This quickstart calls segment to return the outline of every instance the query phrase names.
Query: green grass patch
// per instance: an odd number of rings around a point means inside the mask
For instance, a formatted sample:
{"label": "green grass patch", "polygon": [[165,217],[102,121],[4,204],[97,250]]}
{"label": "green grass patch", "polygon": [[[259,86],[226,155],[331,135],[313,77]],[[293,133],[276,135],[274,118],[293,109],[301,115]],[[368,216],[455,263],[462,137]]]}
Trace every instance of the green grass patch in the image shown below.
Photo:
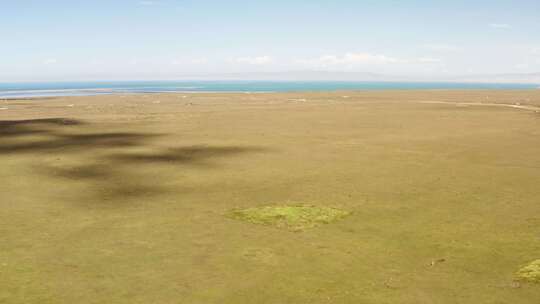
{"label": "green grass patch", "polygon": [[522,280],[524,281],[536,283],[540,283],[540,259],[534,261],[520,269],[517,273],[517,277]]}
{"label": "green grass patch", "polygon": [[242,209],[235,209],[230,212],[230,217],[236,219],[255,224],[272,226],[293,231],[301,231],[318,226],[322,224],[327,224],[335,222],[348,216],[350,212],[334,208],[309,206],[266,206],[264,207]]}

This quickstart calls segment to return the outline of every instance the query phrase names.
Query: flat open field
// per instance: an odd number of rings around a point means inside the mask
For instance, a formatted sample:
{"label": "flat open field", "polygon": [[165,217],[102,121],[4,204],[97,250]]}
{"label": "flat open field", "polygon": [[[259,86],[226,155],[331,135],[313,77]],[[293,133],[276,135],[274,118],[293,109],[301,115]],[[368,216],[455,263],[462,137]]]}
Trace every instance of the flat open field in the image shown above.
{"label": "flat open field", "polygon": [[[388,91],[258,94],[170,94],[80,97],[0,101],[0,303],[128,303],[234,303],[398,303],[402,304],[443,303],[540,303],[540,284],[517,281],[515,275],[521,267],[540,258],[540,112],[540,90],[523,91]],[[308,205],[337,208],[352,213],[343,220],[298,232],[240,221],[226,215],[233,209],[278,205]]]}

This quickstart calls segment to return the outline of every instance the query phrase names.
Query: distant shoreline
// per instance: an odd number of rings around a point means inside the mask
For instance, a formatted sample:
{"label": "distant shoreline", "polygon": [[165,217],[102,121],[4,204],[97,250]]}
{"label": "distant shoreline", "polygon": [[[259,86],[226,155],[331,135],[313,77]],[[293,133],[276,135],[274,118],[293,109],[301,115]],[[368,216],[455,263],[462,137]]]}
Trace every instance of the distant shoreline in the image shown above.
{"label": "distant shoreline", "polygon": [[183,94],[206,93],[271,93],[294,92],[320,92],[353,91],[416,90],[490,90],[540,89],[540,84],[492,83],[429,82],[407,82],[359,81],[355,82],[351,81],[129,81],[121,82],[111,81],[109,82],[77,82],[21,83],[0,83],[0,99],[61,97],[72,96],[90,96],[103,95],[136,94],[174,93]]}

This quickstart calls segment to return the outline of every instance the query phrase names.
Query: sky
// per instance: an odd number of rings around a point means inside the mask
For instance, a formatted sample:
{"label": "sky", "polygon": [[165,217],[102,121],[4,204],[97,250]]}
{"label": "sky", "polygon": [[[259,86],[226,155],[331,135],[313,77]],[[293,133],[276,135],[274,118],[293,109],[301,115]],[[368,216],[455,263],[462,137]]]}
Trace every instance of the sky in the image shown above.
{"label": "sky", "polygon": [[270,1],[212,0],[94,0],[90,1],[58,0],[0,0],[0,81],[131,80],[166,79],[232,73],[259,73],[300,71],[364,72],[415,77],[441,77],[449,75],[472,75],[540,72],[540,0],[478,0],[470,1],[404,0],[396,1],[374,0],[274,0]]}

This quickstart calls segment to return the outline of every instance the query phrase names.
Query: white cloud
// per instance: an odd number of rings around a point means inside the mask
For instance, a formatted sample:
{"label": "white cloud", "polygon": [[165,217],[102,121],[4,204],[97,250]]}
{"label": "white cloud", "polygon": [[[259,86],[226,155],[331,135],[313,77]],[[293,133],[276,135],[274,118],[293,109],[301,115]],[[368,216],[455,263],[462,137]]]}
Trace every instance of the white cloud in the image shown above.
{"label": "white cloud", "polygon": [[103,63],[99,60],[97,59],[93,59],[89,61],[89,64],[93,66],[99,65]]}
{"label": "white cloud", "polygon": [[325,55],[317,58],[297,60],[297,64],[298,63],[311,66],[320,67],[343,66],[366,65],[380,65],[403,62],[402,60],[392,57],[386,56],[381,54],[361,53],[347,53],[343,55]]}
{"label": "white cloud", "polygon": [[159,3],[158,1],[154,1],[147,0],[143,1],[139,1],[139,5],[150,6],[155,5]]}
{"label": "white cloud", "polygon": [[304,68],[317,69],[342,70],[350,70],[361,69],[378,70],[393,71],[414,68],[431,69],[436,66],[440,67],[440,66],[445,64],[441,58],[427,57],[403,58],[393,57],[382,54],[376,54],[363,52],[357,53],[350,52],[342,55],[327,55],[316,58],[312,58],[296,60],[295,63],[304,67]]}
{"label": "white cloud", "polygon": [[44,59],[43,64],[48,65],[55,64],[59,61],[56,60],[58,59],[50,58],[45,60]]}
{"label": "white cloud", "polygon": [[170,63],[173,65],[201,65],[206,64],[208,63],[208,59],[203,57],[199,58],[187,59],[175,59]]}
{"label": "white cloud", "polygon": [[208,59],[206,58],[197,58],[189,60],[189,63],[194,64],[206,64],[208,63]]}
{"label": "white cloud", "polygon": [[419,58],[416,60],[414,61],[421,63],[441,63],[442,61],[442,59],[437,58],[425,57],[421,57],[423,58]]}
{"label": "white cloud", "polygon": [[239,63],[254,65],[263,65],[271,63],[273,61],[271,57],[269,56],[259,56],[257,57],[242,57],[234,59],[233,61]]}
{"label": "white cloud", "polygon": [[463,48],[453,45],[447,44],[429,43],[431,44],[426,44],[422,46],[423,48],[428,49],[433,51],[442,52],[458,52],[463,51]]}
{"label": "white cloud", "polygon": [[508,24],[502,23],[492,23],[488,25],[491,27],[497,29],[508,29],[512,27]]}

